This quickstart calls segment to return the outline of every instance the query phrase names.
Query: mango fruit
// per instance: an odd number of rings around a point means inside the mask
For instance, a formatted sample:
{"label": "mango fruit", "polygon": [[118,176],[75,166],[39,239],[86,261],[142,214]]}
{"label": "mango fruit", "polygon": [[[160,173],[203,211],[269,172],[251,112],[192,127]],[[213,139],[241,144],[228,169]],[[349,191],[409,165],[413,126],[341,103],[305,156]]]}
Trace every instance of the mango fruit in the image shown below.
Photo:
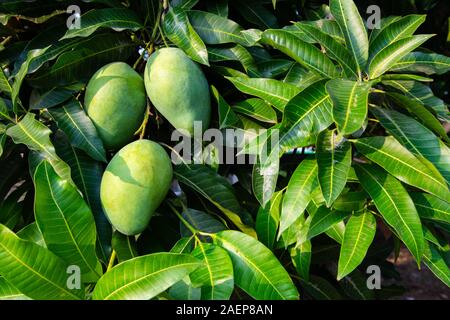
{"label": "mango fruit", "polygon": [[120,232],[126,235],[135,235],[141,233],[147,226],[153,214],[165,197],[170,187],[173,175],[171,160],[163,148],[158,144],[149,140],[138,140],[125,146],[112,158],[103,175],[100,188],[100,198],[105,214],[113,226]]}
{"label": "mango fruit", "polygon": [[85,97],[85,108],[88,115],[93,122],[99,135],[103,142],[106,149],[115,151],[131,141],[135,132],[139,129],[144,117],[146,106],[146,97],[144,83],[142,77],[127,64],[120,62],[115,62],[106,65],[99,69],[92,77],[87,85]]}
{"label": "mango fruit", "polygon": [[194,131],[194,121],[201,121],[203,130],[208,128],[210,120],[211,106],[209,90],[209,86],[204,74],[200,67],[194,62],[181,50],[177,48],[163,48],[152,54],[148,60],[144,74],[145,89],[150,100],[157,110],[177,129],[192,136]]}

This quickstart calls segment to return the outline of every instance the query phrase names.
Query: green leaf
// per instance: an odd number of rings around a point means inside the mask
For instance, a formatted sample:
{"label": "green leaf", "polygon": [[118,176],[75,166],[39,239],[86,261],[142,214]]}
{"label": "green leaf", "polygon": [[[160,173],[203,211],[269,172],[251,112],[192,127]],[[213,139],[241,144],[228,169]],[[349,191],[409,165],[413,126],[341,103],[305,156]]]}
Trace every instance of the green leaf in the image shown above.
{"label": "green leaf", "polygon": [[220,48],[208,48],[208,54],[210,62],[220,62],[233,60],[234,61],[239,61],[242,65],[246,72],[252,76],[259,77],[258,67],[257,67],[253,58],[249,52],[242,46],[237,44],[230,47]]}
{"label": "green leaf", "polygon": [[446,261],[437,248],[431,243],[425,241],[425,247],[423,260],[427,267],[448,287],[450,287],[450,270]]}
{"label": "green leaf", "polygon": [[39,229],[35,221],[17,232],[17,236],[24,240],[27,240],[37,244],[45,248],[46,246],[45,241],[40,230]]}
{"label": "green leaf", "polygon": [[433,53],[413,52],[406,55],[391,68],[390,71],[397,72],[410,72],[417,73],[415,72],[423,73],[428,75],[437,74],[439,75],[447,73],[450,69],[450,57]]}
{"label": "green leaf", "polygon": [[99,256],[106,265],[108,262],[111,251],[111,246],[112,228],[104,213],[100,199],[100,185],[104,169],[101,163],[92,159],[82,151],[75,148],[70,144],[67,137],[59,130],[55,136],[54,142],[56,147],[57,154],[70,166],[71,170],[72,178],[75,184],[82,193],[86,202],[91,209],[95,220],[97,231],[98,240],[97,249],[99,252]]}
{"label": "green leaf", "polygon": [[370,49],[369,62],[381,51],[395,42],[401,39],[412,36],[417,29],[426,19],[426,15],[408,15],[397,20],[387,26],[380,31],[376,39],[373,40],[370,44]]}
{"label": "green leaf", "polygon": [[351,143],[344,138],[337,136],[334,130],[325,130],[318,135],[316,156],[318,168],[318,179],[327,207],[330,207],[342,192],[346,184],[348,175],[352,161]]}
{"label": "green leaf", "polygon": [[231,81],[236,88],[242,92],[248,94],[258,97],[266,101],[282,112],[285,106],[293,97],[297,95],[300,91],[296,86],[273,79],[257,78],[228,77],[227,77],[226,78]]}
{"label": "green leaf", "polygon": [[200,37],[196,32],[189,21],[187,14],[185,11],[179,8],[170,8],[165,17],[162,25],[165,35],[177,46],[181,49],[195,61],[209,66],[208,57],[208,53],[204,43]]}
{"label": "green leaf", "polygon": [[74,94],[82,89],[81,86],[70,86],[66,87],[61,87],[63,88],[56,87],[49,90],[39,90],[37,89],[33,90],[30,96],[30,110],[35,110],[48,109],[59,105],[67,101],[74,96]]}
{"label": "green leaf", "polygon": [[214,86],[211,86],[211,91],[216,102],[218,107],[219,123],[219,129],[222,129],[232,127],[239,127],[241,122],[240,119],[234,112],[230,106],[220,94]]}
{"label": "green leaf", "polygon": [[290,178],[283,201],[280,221],[279,236],[286,230],[301,216],[302,216],[307,206],[311,200],[311,194],[317,185],[317,162],[312,159],[304,159],[298,166]]}
{"label": "green leaf", "polygon": [[[197,230],[208,233],[216,233],[226,229],[225,225],[220,221],[216,218],[211,215],[201,211],[189,208],[182,213],[183,218],[192,226]],[[180,223],[181,229],[181,235],[185,237],[193,236],[190,230],[185,227],[184,224]],[[186,253],[184,252],[177,252],[180,253]]]}
{"label": "green leaf", "polygon": [[[98,279],[102,272],[101,267],[96,256],[95,249],[96,236],[95,223],[91,211],[76,188],[70,183],[60,178],[56,173],[48,162],[44,161],[37,167],[34,177],[35,189],[35,214],[36,222],[43,235],[47,248],[71,265],[76,265],[80,267],[83,281],[88,282],[94,281]],[[53,231],[58,229],[58,233]]]}
{"label": "green leaf", "polygon": [[220,247],[213,244],[198,242],[196,247],[191,254],[195,257],[204,262],[204,264],[190,274],[191,283],[195,287],[202,287],[201,298],[203,300],[228,300],[230,297],[234,289],[233,267],[232,262],[227,252]]}
{"label": "green leaf", "polygon": [[330,0],[330,10],[344,35],[347,47],[350,51],[358,67],[358,75],[365,67],[368,59],[369,47],[369,43],[366,28],[356,6],[352,0]]}
{"label": "green leaf", "polygon": [[175,167],[174,173],[176,177],[181,183],[186,185],[194,190],[210,201],[220,210],[241,230],[249,235],[256,236],[256,232],[242,221],[242,209],[234,193],[234,190],[226,179],[218,175],[209,167],[202,165],[179,165]]}
{"label": "green leaf", "polygon": [[342,245],[344,237],[345,229],[345,225],[344,221],[341,221],[331,227],[325,232],[327,236],[334,240],[339,244]]}
{"label": "green leaf", "polygon": [[427,109],[422,103],[412,99],[404,95],[396,93],[388,93],[389,98],[390,98],[398,105],[406,109],[410,113],[415,116],[419,121],[433,131],[438,135],[445,141],[450,142],[450,140],[447,135],[447,133],[440,121],[434,116],[432,112]]}
{"label": "green leaf", "polygon": [[0,277],[0,301],[3,300],[31,300],[27,296],[23,294],[17,289],[8,282],[2,277]]}
{"label": "green leaf", "polygon": [[232,3],[237,11],[248,21],[253,24],[263,29],[270,28],[277,28],[278,26],[277,19],[273,13],[261,5],[259,1],[251,1],[239,2],[233,1]]}
{"label": "green leaf", "polygon": [[424,158],[431,162],[439,171],[446,180],[450,183],[450,169],[448,165],[450,162],[450,149],[429,130],[412,118],[392,110],[377,108],[372,108],[371,111],[376,117],[384,128],[391,134],[405,147],[416,156],[420,159]]}
{"label": "green leaf", "polygon": [[305,281],[309,281],[309,273],[311,261],[312,254],[311,241],[305,241],[305,242],[296,247],[291,249],[290,252],[291,258],[294,265],[300,278]]}
{"label": "green leaf", "polygon": [[262,39],[263,43],[267,44],[281,51],[302,65],[309,70],[313,71],[325,77],[330,78],[338,77],[339,73],[335,66],[329,58],[314,46],[301,40],[287,31],[281,30],[270,29],[263,32]]}
{"label": "green leaf", "polygon": [[116,252],[119,263],[129,260],[138,256],[136,245],[136,240],[134,236],[127,236],[115,230],[112,237],[112,249]]}
{"label": "green leaf", "polygon": [[354,192],[347,192],[343,193],[337,198],[333,204],[333,208],[339,211],[358,211],[364,208],[367,198],[367,194],[363,191],[358,191]]}
{"label": "green leaf", "polygon": [[98,135],[94,125],[81,106],[80,102],[76,100],[72,100],[60,108],[55,108],[48,110],[56,122],[59,128],[66,133],[73,145],[84,151],[94,159],[100,161],[106,162],[106,153],[103,144]]}
{"label": "green leaf", "polygon": [[353,58],[347,48],[340,43],[336,40],[330,35],[322,31],[317,27],[310,24],[302,23],[298,25],[299,29],[305,33],[309,37],[319,44],[326,50],[327,54],[331,56],[331,58],[339,62],[339,63],[344,69],[346,75],[351,78],[358,78],[357,67]]}
{"label": "green leaf", "polygon": [[363,260],[366,255],[368,249],[374,238],[376,230],[376,219],[370,211],[364,211],[362,212],[356,213],[351,216],[346,225],[343,242],[341,247],[338,266],[338,274],[337,279],[340,280],[352,272]]}
{"label": "green leaf", "polygon": [[405,244],[419,263],[423,255],[424,245],[423,233],[420,219],[413,202],[404,188],[402,184],[379,167],[366,165],[357,165],[355,169],[361,184],[365,190],[372,198],[376,207],[385,220],[397,233],[399,237]]}
{"label": "green leaf", "polygon": [[143,26],[139,18],[134,11],[123,8],[109,8],[105,9],[93,9],[84,14],[80,18],[80,28],[69,29],[66,33],[60,40],[62,40],[77,37],[86,37],[92,35],[98,28],[110,28],[116,31],[131,30],[136,31],[144,27]]}
{"label": "green leaf", "polygon": [[427,220],[450,225],[450,203],[428,194],[423,193],[411,192],[410,195],[421,218]]}
{"label": "green leaf", "polygon": [[433,82],[433,79],[417,75],[411,74],[386,74],[380,77],[382,82],[393,80],[404,81],[412,81],[429,82]]}
{"label": "green leaf", "polygon": [[228,17],[229,8],[228,7],[228,0],[211,0],[206,3],[209,12],[213,13],[222,17]]}
{"label": "green leaf", "polygon": [[185,254],[165,253],[155,253],[131,259],[119,264],[103,275],[97,283],[92,296],[93,300],[149,300],[164,291],[196,269],[201,265],[199,260],[191,256]]}
{"label": "green leaf", "polygon": [[404,38],[393,43],[383,49],[376,55],[374,57],[369,64],[368,71],[370,79],[376,79],[387,71],[397,63],[401,58],[421,45],[434,35],[417,35],[405,38]]}
{"label": "green leaf", "polygon": [[298,232],[297,245],[298,246],[311,239],[329,230],[333,226],[340,222],[350,214],[346,212],[341,212],[332,210],[324,206],[320,206],[316,212],[308,217]]}
{"label": "green leaf", "polygon": [[359,82],[342,79],[333,79],[326,83],[327,90],[333,102],[333,118],[336,123],[338,130],[341,135],[349,135],[361,129],[367,118],[369,89],[370,91],[370,84],[366,82]]}
{"label": "green leaf", "polygon": [[316,140],[317,134],[331,125],[333,121],[332,116],[332,104],[329,95],[326,91],[324,81],[312,85],[297,95],[286,105],[282,124],[279,135],[280,146],[282,150],[288,150],[297,147],[301,147],[313,144]]}
{"label": "green leaf", "polygon": [[320,300],[338,300],[342,299],[342,297],[338,290],[329,282],[323,278],[316,276],[312,275],[310,281],[301,281],[302,286],[306,291],[310,295],[315,299]]}
{"label": "green leaf", "polygon": [[446,120],[450,119],[448,115],[448,108],[444,101],[436,97],[430,87],[416,81],[397,81],[391,80],[389,81],[383,81],[383,84],[394,88],[399,91],[406,96],[421,103],[426,106],[434,110],[442,119]]}
{"label": "green leaf", "polygon": [[290,60],[284,59],[274,59],[272,60],[259,62],[257,63],[257,67],[262,77],[275,79],[273,78],[278,78],[285,75],[295,63],[295,62]]}
{"label": "green leaf", "polygon": [[442,199],[446,200],[450,199],[450,193],[446,182],[439,173],[432,170],[392,137],[370,137],[353,141],[357,149],[369,159],[381,166],[381,167],[399,180],[433,194]]}
{"label": "green leaf", "polygon": [[3,92],[8,95],[11,96],[13,90],[11,85],[3,69],[1,67],[0,70],[0,92]]}
{"label": "green leaf", "polygon": [[84,298],[84,289],[72,290],[67,288],[67,280],[68,275],[66,271],[68,264],[46,249],[29,241],[23,240],[18,237],[6,227],[0,224],[0,259],[2,262],[0,265],[0,274],[12,285],[25,295],[33,299],[54,300],[76,300]]}
{"label": "green leaf", "polygon": [[236,112],[266,123],[277,123],[277,115],[274,109],[268,103],[261,99],[255,98],[251,98],[237,103],[232,106],[232,109]]}
{"label": "green leaf", "polygon": [[49,138],[51,132],[50,129],[36,119],[33,113],[27,113],[23,119],[15,125],[9,128],[6,132],[7,135],[11,137],[16,144],[25,144],[29,149],[40,152],[52,165],[57,172],[62,178],[70,181],[70,167],[57,156],[55,149]]}
{"label": "green leaf", "polygon": [[233,263],[235,284],[255,299],[270,300],[277,300],[281,299],[286,300],[298,299],[298,292],[289,275],[271,251],[254,238],[237,231],[227,230],[216,234],[213,238],[214,242],[225,249],[229,254]]}
{"label": "green leaf", "polygon": [[281,207],[283,196],[283,191],[279,191],[274,193],[271,200],[265,207],[260,207],[257,214],[255,226],[258,237],[258,240],[271,250],[275,243],[280,217]]}
{"label": "green leaf", "polygon": [[305,89],[317,82],[323,79],[323,78],[315,72],[307,70],[308,69],[303,68],[300,64],[296,63],[288,72],[285,78],[284,77],[284,82],[294,85],[301,90]]}
{"label": "green leaf", "polygon": [[16,227],[23,213],[23,202],[19,201],[23,194],[23,190],[18,189],[9,194],[7,198],[1,201],[0,202],[0,224],[2,224],[8,228],[12,230]]}
{"label": "green leaf", "polygon": [[235,43],[247,46],[251,45],[246,38],[241,32],[243,28],[233,21],[221,16],[211,13],[193,10],[188,12],[189,21],[190,21],[194,29],[206,44],[214,44]]}
{"label": "green leaf", "polygon": [[176,7],[182,8],[183,9],[188,10],[195,6],[199,1],[200,0],[170,0],[170,2],[171,6]]}
{"label": "green leaf", "polygon": [[79,43],[68,51],[60,55],[56,61],[51,67],[34,74],[28,81],[32,86],[40,88],[52,88],[58,86],[63,86],[84,80],[86,80],[101,67],[108,63],[118,61],[126,61],[135,49],[136,44],[131,41],[126,35],[121,33],[113,34],[108,33],[104,34],[93,35],[88,41]]}

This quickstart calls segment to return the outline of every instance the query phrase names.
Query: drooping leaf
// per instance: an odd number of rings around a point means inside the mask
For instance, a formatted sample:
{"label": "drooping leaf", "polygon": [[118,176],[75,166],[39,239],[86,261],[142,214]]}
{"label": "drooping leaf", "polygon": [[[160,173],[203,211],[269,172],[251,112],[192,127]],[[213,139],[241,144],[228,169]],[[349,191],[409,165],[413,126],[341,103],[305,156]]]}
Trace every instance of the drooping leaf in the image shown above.
{"label": "drooping leaf", "polygon": [[35,189],[35,216],[37,224],[43,235],[47,248],[70,264],[79,266],[84,281],[88,282],[97,280],[101,273],[101,267],[98,261],[95,250],[96,237],[95,224],[91,211],[76,188],[70,183],[60,178],[47,161],[43,161],[36,169],[34,177]]}
{"label": "drooping leaf", "polygon": [[370,84],[366,82],[360,82],[341,79],[334,79],[327,82],[326,87],[331,99],[333,102],[333,117],[338,129],[339,133],[343,135],[348,135],[360,130],[366,121],[368,109],[368,100]]}
{"label": "drooping leaf", "polygon": [[368,59],[369,51],[369,43],[366,29],[363,21],[354,2],[351,0],[330,0],[330,10],[333,16],[336,20],[341,30],[344,35],[347,47],[351,53],[358,67],[358,75],[365,67]]}
{"label": "drooping leaf", "polygon": [[296,221],[303,213],[311,199],[311,194],[317,185],[317,162],[312,159],[304,159],[299,165],[291,176],[283,201],[280,221],[279,236]]}
{"label": "drooping leaf", "polygon": [[421,218],[427,220],[433,221],[450,225],[450,203],[428,194],[415,192],[411,192],[410,195]]}
{"label": "drooping leaf", "polygon": [[195,270],[190,276],[193,286],[201,286],[202,290],[201,295],[201,300],[228,300],[230,297],[234,289],[233,272],[233,267],[232,262],[227,252],[220,247],[213,244],[199,242],[197,246],[191,253],[193,256],[204,262],[204,265]]}
{"label": "drooping leaf", "polygon": [[298,292],[287,272],[270,250],[254,238],[237,231],[227,230],[219,233],[214,236],[214,242],[225,249],[230,256],[233,263],[235,284],[255,299],[276,300],[282,299],[287,300],[298,299]]}
{"label": "drooping leaf", "polygon": [[358,150],[368,158],[382,167],[393,176],[406,183],[431,193],[442,199],[446,200],[450,199],[450,193],[446,181],[439,173],[432,170],[398,142],[394,137],[370,137],[356,140],[354,142]]}
{"label": "drooping leaf", "polygon": [[427,267],[448,287],[450,287],[450,270],[446,261],[438,249],[433,244],[426,241],[425,244],[425,248],[424,253],[423,260]]}
{"label": "drooping leaf", "polygon": [[282,30],[269,29],[264,32],[262,36],[263,43],[270,45],[286,54],[306,68],[328,78],[338,77],[339,73],[330,59],[318,49],[312,45],[303,41],[286,31]]}
{"label": "drooping leaf", "polygon": [[255,226],[259,241],[263,243],[264,245],[270,249],[272,249],[274,245],[276,238],[279,223],[280,219],[281,206],[283,197],[283,191],[279,191],[274,193],[270,201],[264,208],[260,207],[257,214]]}
{"label": "drooping leaf", "polygon": [[365,190],[372,198],[378,210],[384,219],[397,233],[400,238],[405,244],[419,263],[422,258],[424,247],[424,242],[421,222],[418,214],[413,202],[404,188],[401,183],[394,178],[379,167],[366,165],[356,165],[356,172],[361,184]]}
{"label": "drooping leaf", "polygon": [[348,173],[351,166],[352,158],[352,152],[350,142],[336,135],[335,130],[327,130],[322,132],[318,135],[316,156],[318,168],[318,179],[327,207],[331,206],[341,193],[346,185]]}
{"label": "drooping leaf", "polygon": [[74,300],[82,299],[84,295],[83,289],[73,290],[67,288],[67,271],[68,264],[46,249],[29,241],[20,239],[11,230],[0,224],[0,259],[2,262],[0,265],[0,273],[8,282],[27,296],[33,299]]}
{"label": "drooping leaf", "polygon": [[448,165],[450,162],[450,149],[429,130],[412,118],[396,111],[378,108],[372,108],[371,111],[377,118],[383,127],[399,141],[402,145],[419,158],[424,158],[431,162],[439,171],[446,180],[450,183],[450,169]]}
{"label": "drooping leaf", "polygon": [[431,53],[417,52],[413,52],[406,55],[391,68],[390,71],[397,72],[417,72],[427,74],[427,75],[438,74],[438,75],[446,73],[450,70],[450,58],[446,56],[438,54]]}
{"label": "drooping leaf", "polygon": [[92,296],[93,300],[148,300],[154,297],[182,279],[201,265],[199,260],[189,255],[184,254],[166,253],[155,253],[131,259],[119,264],[103,275],[97,283]]}
{"label": "drooping leaf", "polygon": [[97,133],[95,126],[82,108],[79,101],[73,100],[59,108],[55,108],[48,110],[57,123],[59,128],[66,133],[73,145],[84,151],[94,159],[100,161],[106,162],[106,153],[102,142]]}
{"label": "drooping leaf", "polygon": [[174,173],[176,177],[181,183],[186,185],[194,190],[210,201],[219,209],[240,229],[244,232],[253,236],[256,236],[256,232],[242,221],[242,209],[234,194],[234,190],[226,179],[218,175],[211,169],[203,165],[179,165],[175,167]]}
{"label": "drooping leaf", "polygon": [[193,28],[185,11],[176,7],[174,8],[170,8],[165,17],[162,25],[165,35],[195,61],[205,65],[209,65],[208,58],[208,53],[205,44]]}
{"label": "drooping leaf", "polygon": [[309,273],[311,261],[312,253],[311,241],[305,241],[305,242],[291,249],[290,253],[292,261],[301,279],[305,281],[309,281]]}
{"label": "drooping leaf", "polygon": [[337,279],[340,280],[352,272],[363,260],[366,255],[368,249],[374,238],[376,229],[376,219],[370,211],[361,211],[363,212],[356,213],[351,216],[346,225],[343,242],[341,247],[338,266],[338,272]]}
{"label": "drooping leaf", "polygon": [[93,9],[84,14],[80,18],[80,28],[73,28],[68,30],[61,40],[77,37],[86,37],[92,35],[98,28],[110,28],[116,31],[131,30],[136,31],[144,27],[143,26],[139,18],[134,11],[123,8],[108,8],[106,9]]}

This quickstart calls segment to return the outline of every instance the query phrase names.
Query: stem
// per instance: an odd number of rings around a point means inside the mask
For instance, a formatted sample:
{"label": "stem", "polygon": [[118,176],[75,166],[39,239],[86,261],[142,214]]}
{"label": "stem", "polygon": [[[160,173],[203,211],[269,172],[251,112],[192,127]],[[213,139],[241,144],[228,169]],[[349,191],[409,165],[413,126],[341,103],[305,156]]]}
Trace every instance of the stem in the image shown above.
{"label": "stem", "polygon": [[116,256],[116,251],[114,250],[112,250],[111,256],[108,264],[106,272],[110,271],[114,264],[114,263]]}
{"label": "stem", "polygon": [[141,140],[143,139],[146,131],[146,128],[148,123],[150,111],[150,109],[148,105],[147,108],[145,115],[144,120],[141,126],[141,130],[139,138]]}

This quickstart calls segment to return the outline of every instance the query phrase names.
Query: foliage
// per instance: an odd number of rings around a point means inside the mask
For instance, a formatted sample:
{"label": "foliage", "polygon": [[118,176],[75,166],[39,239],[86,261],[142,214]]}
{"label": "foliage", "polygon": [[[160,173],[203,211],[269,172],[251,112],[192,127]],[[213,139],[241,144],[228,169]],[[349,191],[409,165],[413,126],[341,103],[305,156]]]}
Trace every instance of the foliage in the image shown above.
{"label": "foliage", "polygon": [[[395,288],[373,292],[366,288],[367,265],[379,265],[384,278],[398,277],[390,257],[402,242],[410,251],[419,265],[424,264],[444,283],[450,287],[449,255],[450,207],[450,168],[449,111],[444,95],[450,69],[447,29],[434,26],[430,19],[439,19],[443,1],[408,1],[406,6],[390,1],[377,1],[385,13],[380,29],[369,30],[365,24],[365,1],[340,0],[320,1],[267,0],[259,1],[218,0],[54,1],[37,0],[32,2],[2,1],[0,11],[0,299],[246,299],[363,299],[386,298]],[[101,176],[113,153],[105,149],[82,105],[86,82],[104,64],[124,60],[142,75],[149,54],[165,46],[177,46],[203,69],[211,86],[211,96],[215,102],[211,126],[222,130],[232,128],[250,135],[252,130],[267,129],[269,134],[279,133],[277,144],[269,147],[269,158],[262,158],[262,145],[251,139],[240,152],[256,156],[256,164],[174,164],[174,186],[144,232],[133,238],[115,232],[104,215],[99,198]],[[135,136],[160,142],[170,152],[176,143],[170,140],[173,129],[151,105],[144,122]],[[66,29],[66,8],[75,2],[82,10],[80,29]],[[67,269],[75,264],[81,268],[81,288],[74,290],[67,288]]]}

